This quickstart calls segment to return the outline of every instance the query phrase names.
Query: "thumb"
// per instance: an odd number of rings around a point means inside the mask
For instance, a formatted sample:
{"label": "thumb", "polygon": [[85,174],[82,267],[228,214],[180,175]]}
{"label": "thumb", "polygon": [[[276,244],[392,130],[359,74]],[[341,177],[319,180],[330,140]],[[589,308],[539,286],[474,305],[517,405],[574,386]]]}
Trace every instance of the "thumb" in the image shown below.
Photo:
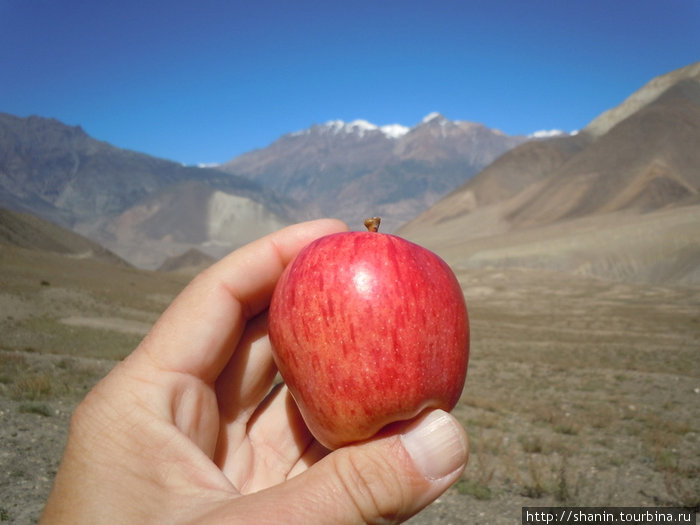
{"label": "thumb", "polygon": [[465,468],[468,457],[468,443],[465,431],[453,416],[440,409],[425,414],[391,434],[362,443],[341,448],[329,454],[306,471],[284,483],[252,495],[255,499],[255,518],[259,523],[278,522],[271,513],[284,511],[283,522],[291,524],[336,524],[401,522],[414,515],[438,497],[457,480]]}

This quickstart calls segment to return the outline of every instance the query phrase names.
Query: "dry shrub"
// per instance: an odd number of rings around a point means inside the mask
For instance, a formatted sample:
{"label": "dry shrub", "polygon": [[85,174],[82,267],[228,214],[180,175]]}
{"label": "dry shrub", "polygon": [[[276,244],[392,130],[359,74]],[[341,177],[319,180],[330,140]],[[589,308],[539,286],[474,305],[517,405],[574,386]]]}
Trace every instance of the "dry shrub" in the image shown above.
{"label": "dry shrub", "polygon": [[9,384],[13,382],[19,374],[23,372],[29,368],[25,357],[19,354],[7,353],[2,352],[0,355],[0,383],[5,384]]}
{"label": "dry shrub", "polygon": [[529,479],[523,483],[523,489],[521,493],[525,497],[537,499],[542,497],[546,494],[545,485],[545,480],[547,476],[546,470],[547,470],[542,460],[536,458],[538,457],[532,454],[528,456],[528,469]]}
{"label": "dry shrub", "polygon": [[471,456],[470,465],[463,476],[455,486],[459,494],[469,495],[481,500],[487,500],[492,498],[493,492],[490,486],[494,478],[500,458],[503,452],[505,441],[504,433],[486,435],[480,430],[471,445]]}
{"label": "dry shrub", "polygon": [[540,402],[534,404],[530,409],[530,413],[534,422],[553,424],[560,416],[560,410],[555,407],[552,403],[544,403]]}
{"label": "dry shrub", "polygon": [[12,386],[10,390],[10,396],[16,400],[27,400],[32,401],[41,400],[49,398],[52,392],[52,378],[49,374],[42,372],[27,374],[17,379]]}
{"label": "dry shrub", "polygon": [[526,435],[521,435],[517,438],[523,449],[523,451],[529,454],[542,453],[544,449],[543,439],[540,435],[532,434]]}

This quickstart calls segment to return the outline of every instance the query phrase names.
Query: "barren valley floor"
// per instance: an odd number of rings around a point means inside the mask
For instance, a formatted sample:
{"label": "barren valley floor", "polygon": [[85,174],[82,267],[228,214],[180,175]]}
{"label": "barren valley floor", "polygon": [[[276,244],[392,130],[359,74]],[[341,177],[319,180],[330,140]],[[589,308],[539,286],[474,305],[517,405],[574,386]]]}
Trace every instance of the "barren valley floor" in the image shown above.
{"label": "barren valley floor", "polygon": [[[471,355],[466,387],[454,413],[464,424],[470,436],[470,463],[461,480],[438,501],[410,521],[415,524],[462,523],[501,524],[519,523],[522,506],[572,505],[587,506],[698,505],[700,497],[700,307],[699,288],[627,284],[535,270],[508,269],[463,271],[459,275],[469,307],[472,335]],[[0,520],[21,524],[37,521],[61,457],[72,410],[89,389],[137,344],[145,331],[185,283],[185,278],[121,269],[106,274],[104,265],[73,267],[62,258],[3,248],[0,258],[0,490]]]}

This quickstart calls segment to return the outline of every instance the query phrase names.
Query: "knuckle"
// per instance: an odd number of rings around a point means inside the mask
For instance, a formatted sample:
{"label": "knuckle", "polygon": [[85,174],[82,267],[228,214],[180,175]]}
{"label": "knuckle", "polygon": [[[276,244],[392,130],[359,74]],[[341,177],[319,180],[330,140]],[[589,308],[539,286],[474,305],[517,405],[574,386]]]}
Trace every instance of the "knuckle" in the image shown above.
{"label": "knuckle", "polygon": [[345,454],[339,457],[335,465],[337,478],[342,485],[342,489],[350,496],[352,503],[362,520],[366,523],[397,523],[405,515],[410,499],[405,481],[395,467],[390,464],[385,457],[378,454],[363,453],[358,449],[348,449]]}

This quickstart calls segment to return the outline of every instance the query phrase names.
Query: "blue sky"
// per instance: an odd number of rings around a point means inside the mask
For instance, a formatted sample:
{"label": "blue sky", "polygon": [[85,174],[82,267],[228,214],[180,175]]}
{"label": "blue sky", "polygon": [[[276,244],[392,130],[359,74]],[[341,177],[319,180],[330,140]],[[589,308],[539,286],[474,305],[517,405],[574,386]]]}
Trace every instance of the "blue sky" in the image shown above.
{"label": "blue sky", "polygon": [[700,60],[700,0],[450,0],[256,1],[0,0],[0,111],[20,116],[39,115],[82,127],[92,136],[116,145],[189,164],[223,162],[251,149],[264,147],[283,134],[335,119],[365,119],[379,126],[396,123],[412,127],[430,112],[438,111],[450,119],[480,122],[509,134],[527,134],[544,129],[576,130],[621,101],[653,77]]}

